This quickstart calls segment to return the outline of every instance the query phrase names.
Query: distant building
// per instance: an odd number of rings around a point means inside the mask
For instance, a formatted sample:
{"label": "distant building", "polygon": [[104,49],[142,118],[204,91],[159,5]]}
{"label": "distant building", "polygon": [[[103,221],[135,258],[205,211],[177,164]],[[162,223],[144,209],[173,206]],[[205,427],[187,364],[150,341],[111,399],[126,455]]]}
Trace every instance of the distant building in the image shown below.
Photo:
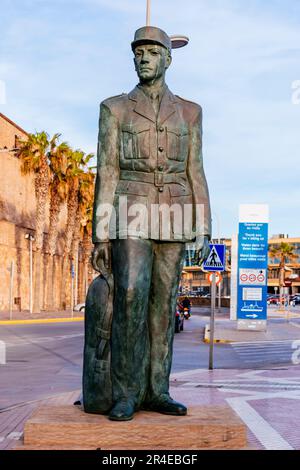
{"label": "distant building", "polygon": [[[29,241],[25,238],[26,234],[35,235],[35,219],[36,201],[33,175],[21,175],[21,163],[17,156],[18,142],[27,138],[27,132],[7,117],[0,113],[0,236],[0,312],[9,309],[10,273],[12,263],[14,263],[13,306],[13,310],[29,310]],[[61,261],[63,250],[63,236],[67,213],[65,206],[61,212],[59,225],[60,233],[57,245],[57,251],[54,261],[56,268],[56,285],[52,286],[56,307],[59,308],[61,281]],[[77,278],[78,303],[84,299],[87,280],[84,280],[80,264],[80,254],[79,252],[78,274]],[[48,232],[48,219],[45,226],[45,238]],[[49,199],[47,205],[47,219],[49,211]]]}
{"label": "distant building", "polygon": [[[294,254],[299,256],[297,259],[286,264],[286,278],[292,280],[292,285],[290,289],[290,293],[294,294],[300,292],[300,237],[290,238],[285,235],[274,235],[269,240],[269,247],[273,246],[277,247],[283,242],[290,244],[294,249]],[[279,267],[280,259],[271,259],[270,257],[269,261],[268,284],[268,291],[271,293],[278,292],[279,282]]]}
{"label": "distant building", "polygon": [[0,174],[0,310],[8,310],[9,306],[10,272],[12,262],[15,262],[15,271],[13,293],[14,309],[19,309],[22,305],[28,308],[29,296],[29,256],[25,234],[29,231],[34,231],[34,226],[33,215],[35,208],[35,201],[33,181],[31,176],[21,177],[20,167],[20,163],[16,156],[16,148],[20,139],[27,139],[27,132],[1,113],[0,115],[0,165],[1,169]]}

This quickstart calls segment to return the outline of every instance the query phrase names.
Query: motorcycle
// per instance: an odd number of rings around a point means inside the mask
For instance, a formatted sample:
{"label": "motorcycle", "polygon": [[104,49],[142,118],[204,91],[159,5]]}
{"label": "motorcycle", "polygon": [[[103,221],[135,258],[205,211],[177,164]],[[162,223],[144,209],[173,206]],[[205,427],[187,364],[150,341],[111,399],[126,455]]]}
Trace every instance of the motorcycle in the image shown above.
{"label": "motorcycle", "polygon": [[187,321],[191,316],[191,313],[190,308],[185,307],[183,310],[184,317]]}

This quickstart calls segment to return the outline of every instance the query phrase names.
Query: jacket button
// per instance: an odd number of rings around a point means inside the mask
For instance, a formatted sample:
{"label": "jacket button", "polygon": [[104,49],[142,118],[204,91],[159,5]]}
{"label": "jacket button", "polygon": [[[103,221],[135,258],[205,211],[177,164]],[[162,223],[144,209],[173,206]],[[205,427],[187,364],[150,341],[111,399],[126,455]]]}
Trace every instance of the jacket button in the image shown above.
{"label": "jacket button", "polygon": [[158,169],[159,171],[163,171],[164,167],[163,166],[159,166]]}
{"label": "jacket button", "polygon": [[159,192],[163,192],[164,190],[161,186],[159,189]]}
{"label": "jacket button", "polygon": [[159,151],[162,152],[164,151],[164,148],[163,147],[159,147]]}
{"label": "jacket button", "polygon": [[164,130],[163,126],[162,128],[161,126],[159,129],[160,132],[163,132]]}

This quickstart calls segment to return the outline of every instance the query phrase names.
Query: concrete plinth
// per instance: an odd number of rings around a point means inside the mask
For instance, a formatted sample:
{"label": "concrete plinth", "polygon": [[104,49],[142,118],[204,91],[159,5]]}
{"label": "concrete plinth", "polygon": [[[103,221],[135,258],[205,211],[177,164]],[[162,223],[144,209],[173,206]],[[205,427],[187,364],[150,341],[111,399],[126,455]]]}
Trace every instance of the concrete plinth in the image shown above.
{"label": "concrete plinth", "polygon": [[189,408],[187,416],[179,417],[169,416],[151,412],[138,412],[132,421],[126,422],[111,422],[106,416],[85,414],[78,406],[45,406],[38,409],[26,423],[24,431],[24,445],[22,449],[93,449],[100,448],[104,450],[125,449],[133,450],[148,449],[156,450],[163,449],[171,450],[176,449],[243,449],[247,444],[246,427],[236,414],[228,406],[215,406],[193,407]]}

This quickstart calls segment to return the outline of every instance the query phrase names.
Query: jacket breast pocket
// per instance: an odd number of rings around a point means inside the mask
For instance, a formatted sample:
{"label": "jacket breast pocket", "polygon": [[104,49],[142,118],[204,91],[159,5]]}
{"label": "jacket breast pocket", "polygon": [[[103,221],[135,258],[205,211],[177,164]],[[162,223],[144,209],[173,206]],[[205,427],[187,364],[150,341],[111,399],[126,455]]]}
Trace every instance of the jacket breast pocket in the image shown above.
{"label": "jacket breast pocket", "polygon": [[146,159],[150,158],[150,127],[139,127],[135,126],[123,125],[122,128],[122,150],[123,158],[128,159]]}
{"label": "jacket breast pocket", "polygon": [[187,127],[182,127],[180,128],[167,128],[167,156],[169,159],[178,161],[182,162],[186,160],[188,156],[189,140],[189,132]]}

